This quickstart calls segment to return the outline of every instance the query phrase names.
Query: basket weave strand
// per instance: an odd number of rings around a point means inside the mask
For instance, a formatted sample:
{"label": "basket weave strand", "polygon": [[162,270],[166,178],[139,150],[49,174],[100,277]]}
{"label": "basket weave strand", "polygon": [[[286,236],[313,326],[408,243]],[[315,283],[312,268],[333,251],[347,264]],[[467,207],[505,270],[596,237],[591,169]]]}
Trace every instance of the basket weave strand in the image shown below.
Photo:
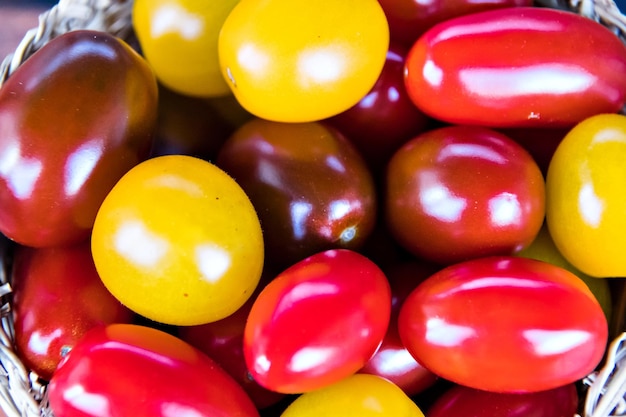
{"label": "basket weave strand", "polygon": [[[59,0],[58,4],[39,16],[39,26],[28,31],[14,52],[5,57],[0,66],[0,89],[4,82],[21,64],[50,40],[66,32],[81,29],[91,29],[110,33],[127,41],[132,33],[131,16],[132,0]],[[52,417],[53,413],[48,406],[45,382],[24,366],[14,351],[14,334],[11,307],[10,265],[11,253],[11,244],[5,239],[0,238],[0,408],[9,417]],[[585,378],[582,382],[588,388],[582,414],[575,417],[626,417],[626,332],[615,339],[609,347],[603,368]],[[626,18],[612,0],[534,0],[538,6],[572,11],[599,22],[610,29],[626,44]]]}

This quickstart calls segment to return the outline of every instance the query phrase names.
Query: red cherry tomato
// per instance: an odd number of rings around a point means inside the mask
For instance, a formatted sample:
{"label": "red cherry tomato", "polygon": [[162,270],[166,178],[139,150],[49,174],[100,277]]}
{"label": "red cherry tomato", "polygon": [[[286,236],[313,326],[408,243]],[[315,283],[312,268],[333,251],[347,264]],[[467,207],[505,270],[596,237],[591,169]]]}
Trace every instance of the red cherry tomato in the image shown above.
{"label": "red cherry tomato", "polygon": [[346,111],[326,120],[330,124],[347,136],[365,158],[369,165],[377,170],[384,167],[394,151],[405,142],[425,129],[429,121],[427,117],[417,109],[409,97],[404,84],[404,75],[405,57],[408,51],[404,46],[392,43],[386,55],[386,61],[381,73],[374,87],[357,104]]}
{"label": "red cherry tomato", "polygon": [[436,0],[428,1],[406,0],[379,0],[389,23],[391,39],[404,45],[410,46],[427,30],[436,24],[455,17],[492,9],[508,7],[531,6],[533,2],[529,0]]}
{"label": "red cherry tomato", "polygon": [[210,358],[185,342],[163,331],[139,325],[115,324],[94,329],[88,332],[60,364],[48,387],[50,406],[55,415],[66,417],[92,416],[105,417],[121,416],[154,417],[189,416],[200,417],[259,417],[258,412],[249,398],[238,384]]}
{"label": "red cherry tomato", "polygon": [[390,283],[392,292],[392,314],[387,332],[378,350],[359,372],[376,375],[391,381],[405,392],[409,396],[413,396],[432,386],[437,380],[437,376],[416,361],[404,346],[399,335],[397,321],[399,310],[405,299],[418,284],[436,271],[436,267],[420,262],[412,262],[397,263],[385,271]]}
{"label": "red cherry tomato", "polygon": [[442,394],[428,410],[428,417],[467,417],[471,416],[482,417],[571,417],[575,415],[578,409],[578,394],[575,384],[568,384],[551,390],[529,393],[496,393],[483,391],[461,386],[455,386]]}
{"label": "red cherry tomato", "polygon": [[278,392],[289,393],[302,393],[322,388],[356,373],[374,353],[382,341],[389,323],[391,306],[390,288],[385,275],[372,261],[362,255],[348,249],[337,249],[315,254],[295,264],[281,273],[262,290],[252,306],[244,332],[244,355],[252,377],[261,385]]}
{"label": "red cherry tomato", "polygon": [[15,250],[12,274],[14,327],[16,347],[20,358],[28,368],[34,371],[45,380],[49,380],[61,359],[87,331],[94,327],[115,323],[130,323],[136,316],[108,292],[96,271],[91,254],[89,241],[75,246],[37,249],[19,246]]}
{"label": "red cherry tomato", "polygon": [[62,35],[49,42],[17,69],[0,90],[0,232],[23,245],[34,247],[53,246],[77,243],[88,238],[98,209],[108,192],[122,175],[147,156],[151,146],[157,111],[157,85],[154,75],[145,61],[124,42],[108,33],[78,30]]}
{"label": "red cherry tomato", "polygon": [[551,389],[577,381],[593,371],[603,357],[608,337],[607,321],[601,307],[587,286],[569,271],[545,262],[520,257],[488,257],[456,264],[439,271],[420,284],[409,296],[402,307],[399,318],[399,330],[402,341],[416,359],[433,372],[446,379],[464,386],[495,392],[534,392]]}
{"label": "red cherry tomato", "polygon": [[618,112],[626,100],[626,52],[626,47],[619,38],[603,25],[575,13],[540,7],[513,7],[471,14],[446,21],[428,30],[411,48],[406,63],[406,82],[409,95],[420,109],[434,118],[457,124],[471,124],[494,127],[551,126],[571,126],[594,114]]}
{"label": "red cherry tomato", "polygon": [[508,137],[487,128],[472,126],[450,126],[425,132],[407,143],[394,154],[387,168],[386,215],[390,230],[400,244],[415,255],[434,262],[446,264],[487,255],[508,255],[529,245],[541,228],[545,212],[545,186],[543,177],[535,161],[520,145]]}
{"label": "red cherry tomato", "polygon": [[233,314],[221,320],[203,325],[179,327],[178,332],[179,337],[205,353],[214,360],[242,386],[259,409],[266,408],[279,402],[286,395],[268,390],[258,384],[249,374],[243,354],[243,337],[245,324],[254,300],[253,296],[238,310]]}

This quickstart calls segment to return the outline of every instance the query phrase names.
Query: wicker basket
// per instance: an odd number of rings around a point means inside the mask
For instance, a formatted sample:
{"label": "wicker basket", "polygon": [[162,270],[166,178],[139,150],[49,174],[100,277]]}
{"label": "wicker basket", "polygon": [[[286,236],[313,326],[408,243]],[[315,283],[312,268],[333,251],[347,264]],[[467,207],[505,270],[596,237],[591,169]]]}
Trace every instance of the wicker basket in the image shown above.
{"label": "wicker basket", "polygon": [[[108,32],[130,42],[132,37],[131,14],[132,0],[60,0],[57,5],[39,16],[39,26],[28,31],[14,53],[6,57],[0,65],[0,85],[29,57],[51,39],[69,31],[79,29],[90,29]],[[11,243],[0,237],[0,408],[8,417],[23,416],[53,416],[47,402],[46,385],[38,376],[26,368],[15,353],[13,345],[14,335],[11,307],[10,263]],[[581,382],[586,389],[586,396],[580,416],[589,417],[626,416],[626,332],[614,339],[607,351],[604,366]],[[538,6],[548,7],[573,11],[601,23],[609,28],[626,43],[626,18],[612,0],[570,0],[535,0]]]}

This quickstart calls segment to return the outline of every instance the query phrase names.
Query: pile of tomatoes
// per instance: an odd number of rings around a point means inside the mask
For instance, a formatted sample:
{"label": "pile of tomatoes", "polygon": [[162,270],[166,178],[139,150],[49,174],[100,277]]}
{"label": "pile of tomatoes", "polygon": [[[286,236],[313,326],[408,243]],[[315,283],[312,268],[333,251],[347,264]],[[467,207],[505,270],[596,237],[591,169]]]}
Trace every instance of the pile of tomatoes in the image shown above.
{"label": "pile of tomatoes", "polygon": [[134,0],[133,11],[134,46],[103,32],[77,30],[53,39],[18,68],[0,89],[0,232],[10,241],[16,353],[45,384],[55,416],[393,416],[572,417],[579,408],[580,380],[598,368],[623,311],[613,308],[610,282],[626,277],[626,196],[626,117],[619,113],[626,102],[626,45],[605,26],[574,13],[535,6],[528,0],[414,2],[410,0],[225,0],[217,3],[188,0]]}

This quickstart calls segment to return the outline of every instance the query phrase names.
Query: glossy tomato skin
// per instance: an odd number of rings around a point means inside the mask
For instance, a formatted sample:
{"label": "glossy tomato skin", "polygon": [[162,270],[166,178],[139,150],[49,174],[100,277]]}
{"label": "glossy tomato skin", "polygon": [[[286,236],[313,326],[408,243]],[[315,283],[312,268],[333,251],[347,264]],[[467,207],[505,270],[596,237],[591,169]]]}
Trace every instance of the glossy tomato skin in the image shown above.
{"label": "glossy tomato skin", "polygon": [[392,290],[392,311],[388,330],[380,346],[376,352],[359,372],[367,374],[377,375],[390,381],[403,390],[406,395],[413,396],[432,386],[437,381],[438,377],[414,359],[405,347],[400,338],[397,323],[399,311],[405,299],[419,283],[437,271],[438,267],[422,262],[408,261],[399,263],[385,270]]}
{"label": "glossy tomato skin", "polygon": [[320,416],[333,417],[423,417],[424,415],[418,406],[396,386],[383,378],[372,375],[357,374],[344,379],[324,388],[303,394],[294,400],[281,415],[281,417],[316,417]]}
{"label": "glossy tomato skin", "polygon": [[336,248],[359,249],[370,235],[375,224],[377,212],[376,192],[372,176],[365,163],[352,144],[335,130],[316,122],[304,123],[279,123],[256,118],[241,126],[224,144],[217,157],[216,164],[234,178],[247,194],[255,207],[264,230],[264,238],[268,264],[278,265],[282,269],[315,253]]}
{"label": "glossy tomato skin", "polygon": [[220,71],[218,55],[218,35],[224,21],[237,2],[236,0],[228,0],[210,3],[191,0],[139,0],[134,2],[132,11],[133,25],[139,41],[142,52],[154,70],[160,82],[177,92],[187,96],[211,97],[229,94],[230,90]]}
{"label": "glossy tomato skin", "polygon": [[547,202],[546,221],[555,244],[564,257],[575,267],[587,274],[596,277],[607,277],[624,276],[626,272],[626,260],[623,255],[626,244],[620,232],[626,227],[626,219],[623,214],[626,207],[626,197],[624,192],[626,169],[622,161],[626,154],[626,116],[613,114],[605,114],[592,117],[575,126],[559,144],[550,163],[546,180]]}
{"label": "glossy tomato skin", "polygon": [[612,296],[608,278],[600,278],[592,277],[580,271],[569,262],[563,256],[555,245],[545,222],[539,233],[530,245],[515,255],[551,263],[557,266],[564,268],[580,278],[589,288],[601,305],[606,317],[609,322],[612,315]]}
{"label": "glossy tomato skin", "polygon": [[530,393],[496,393],[478,390],[462,386],[454,386],[442,394],[428,410],[428,417],[526,417],[531,415],[535,417],[570,417],[575,415],[578,409],[578,395],[575,383],[566,385],[549,390]]}
{"label": "glossy tomato skin", "polygon": [[391,39],[409,47],[427,30],[436,24],[462,15],[500,8],[532,6],[532,1],[526,0],[483,0],[479,1],[467,0],[439,0],[424,2],[413,0],[379,0],[389,23]]}
{"label": "glossy tomato skin", "polygon": [[579,278],[562,268],[543,262],[524,258],[504,256],[483,258],[459,263],[441,270],[419,285],[405,301],[399,316],[399,330],[402,341],[415,358],[433,372],[450,381],[473,388],[496,392],[534,392],[551,389],[577,381],[592,371],[602,359],[608,338],[607,321],[599,304],[588,288]]}
{"label": "glossy tomato skin", "polygon": [[594,114],[618,112],[626,99],[626,78],[619,76],[626,71],[626,46],[605,26],[577,14],[548,8],[528,7],[514,7],[476,13],[449,20],[430,29],[412,47],[407,57],[406,82],[409,95],[418,107],[428,115],[446,122],[494,127],[520,127],[527,126],[546,127],[571,126]]}
{"label": "glossy tomato skin", "polygon": [[97,211],[106,194],[125,172],[148,156],[153,137],[157,108],[157,89],[155,77],[145,61],[122,41],[106,33],[87,31],[73,31],[52,40],[17,69],[0,90],[0,194],[0,231],[10,238],[24,245],[34,247],[54,246],[77,243],[88,238]]}
{"label": "glossy tomato skin", "polygon": [[385,64],[380,75],[373,88],[353,107],[325,121],[336,128],[350,139],[372,168],[378,171],[382,170],[393,153],[398,148],[405,142],[427,128],[430,119],[418,110],[409,97],[404,84],[404,71],[405,59],[408,49],[396,43],[391,43],[386,57]]}
{"label": "glossy tomato skin", "polygon": [[86,334],[59,366],[49,385],[49,398],[51,408],[56,415],[68,417],[91,416],[110,417],[124,415],[131,415],[139,417],[156,417],[188,414],[200,417],[258,417],[258,412],[249,398],[238,384],[209,357],[176,337],[162,331],[143,326],[128,324],[116,324],[94,329]]}
{"label": "glossy tomato skin", "polygon": [[61,359],[90,328],[116,323],[129,323],[135,318],[134,314],[109,293],[102,283],[93,263],[88,241],[74,246],[47,248],[30,248],[19,245],[15,250],[12,269],[13,309],[16,347],[20,358],[28,368],[34,371],[45,380],[49,380]]}
{"label": "glossy tomato skin", "polygon": [[178,328],[178,336],[203,352],[213,359],[241,385],[254,403],[260,409],[266,408],[277,403],[284,398],[285,394],[270,391],[259,385],[250,375],[244,358],[243,347],[243,337],[246,321],[255,298],[253,295],[243,306],[230,316],[216,322],[195,326],[183,326]]}
{"label": "glossy tomato skin", "polygon": [[426,132],[409,141],[396,152],[388,164],[385,196],[386,220],[392,234],[403,247],[415,255],[432,262],[447,264],[488,255],[508,255],[530,244],[542,225],[545,212],[545,184],[540,169],[530,155],[516,142],[502,134],[487,128],[472,126],[449,126]]}
{"label": "glossy tomato skin", "polygon": [[382,341],[389,323],[391,306],[390,288],[385,275],[371,260],[347,248],[320,252],[297,263],[281,273],[262,290],[252,306],[244,332],[244,353],[247,365],[252,376],[259,384],[274,391],[286,393],[302,393],[322,388],[356,373],[374,353]]}
{"label": "glossy tomato skin", "polygon": [[376,0],[348,0],[344,1],[320,0],[313,2],[305,0],[242,0],[235,6],[224,22],[218,39],[218,51],[222,73],[234,95],[245,109],[258,117],[278,122],[310,122],[327,118],[346,110],[357,103],[374,85],[384,64],[389,42],[389,28],[383,11]]}
{"label": "glossy tomato skin", "polygon": [[263,268],[264,254],[262,230],[255,210],[246,194],[236,182],[222,170],[210,163],[195,157],[180,155],[170,155],[152,158],[137,165],[122,177],[108,195],[98,211],[91,239],[92,250],[95,264],[102,281],[115,297],[138,314],[157,322],[173,325],[199,325],[223,319],[236,311],[248,300],[258,285]]}

